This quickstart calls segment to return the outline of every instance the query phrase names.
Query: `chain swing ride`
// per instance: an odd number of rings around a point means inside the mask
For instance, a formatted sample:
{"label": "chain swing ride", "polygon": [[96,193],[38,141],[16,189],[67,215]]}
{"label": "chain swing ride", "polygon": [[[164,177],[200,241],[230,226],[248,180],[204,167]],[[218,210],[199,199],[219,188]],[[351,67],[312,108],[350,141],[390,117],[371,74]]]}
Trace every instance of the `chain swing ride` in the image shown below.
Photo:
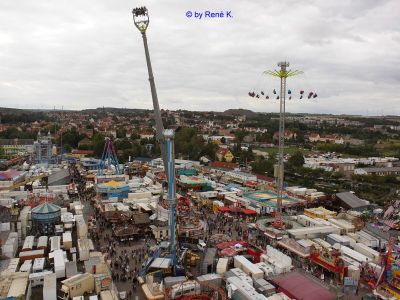
{"label": "chain swing ride", "polygon": [[[280,101],[279,135],[279,149],[278,154],[277,177],[276,185],[277,193],[277,204],[274,221],[272,225],[277,228],[281,228],[284,227],[284,222],[282,216],[282,201],[284,194],[284,156],[285,110],[285,103],[286,97],[291,101],[294,93],[291,89],[287,89],[286,80],[288,77],[292,77],[303,74],[302,71],[286,69],[289,67],[289,62],[279,62],[278,64],[279,70],[267,70],[262,73],[262,75],[268,75],[280,78],[280,90],[278,94],[276,89],[273,89],[270,98],[269,94],[264,92],[266,90],[260,90],[259,92],[251,91],[247,94],[253,98],[271,100],[275,99]],[[298,94],[298,99],[307,99],[311,100],[319,97],[315,91],[310,91],[306,94],[304,89],[299,89]]]}

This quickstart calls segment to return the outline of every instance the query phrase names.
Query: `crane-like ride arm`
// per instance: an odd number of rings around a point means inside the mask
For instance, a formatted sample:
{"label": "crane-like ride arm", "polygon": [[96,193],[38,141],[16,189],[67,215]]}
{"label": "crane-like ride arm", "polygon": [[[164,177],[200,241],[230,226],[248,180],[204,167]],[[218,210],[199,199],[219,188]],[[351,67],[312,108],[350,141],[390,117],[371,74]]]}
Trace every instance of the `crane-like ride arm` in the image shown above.
{"label": "crane-like ride arm", "polygon": [[146,7],[139,7],[132,10],[133,15],[134,23],[137,28],[141,32],[143,40],[145,53],[150,85],[153,105],[154,111],[154,115],[156,126],[156,138],[159,143],[164,166],[165,173],[167,178],[168,178],[166,147],[165,142],[164,135],[163,137],[164,129],[158,99],[152,67],[150,57],[147,40],[146,31],[149,23],[149,19],[148,12]]}

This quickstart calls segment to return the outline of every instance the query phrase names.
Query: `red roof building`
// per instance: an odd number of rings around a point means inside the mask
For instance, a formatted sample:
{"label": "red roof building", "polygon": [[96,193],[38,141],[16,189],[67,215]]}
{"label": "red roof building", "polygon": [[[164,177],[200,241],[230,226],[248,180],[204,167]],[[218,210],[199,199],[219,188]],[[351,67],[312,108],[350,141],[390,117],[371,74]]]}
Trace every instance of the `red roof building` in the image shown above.
{"label": "red roof building", "polygon": [[234,157],[232,153],[229,149],[225,148],[219,148],[216,153],[217,158],[221,161],[223,160],[227,162],[231,162],[232,161]]}
{"label": "red roof building", "polygon": [[263,182],[273,182],[275,181],[274,178],[259,174],[254,173],[252,174],[256,175],[258,181]]}
{"label": "red roof building", "polygon": [[314,281],[304,275],[297,272],[292,272],[270,279],[274,284],[278,286],[278,292],[282,292],[292,299],[315,300],[331,300],[335,299],[336,295],[321,285]]}
{"label": "red roof building", "polygon": [[9,169],[5,171],[0,171],[0,180],[11,181],[18,179],[18,178],[26,173],[27,172],[23,172],[13,169]]}
{"label": "red roof building", "polygon": [[214,168],[230,169],[232,170],[236,168],[239,168],[239,164],[235,163],[223,162],[218,161],[214,161],[210,163],[210,166]]}
{"label": "red roof building", "polygon": [[[295,139],[297,138],[297,134],[294,132],[286,129],[284,132],[284,139],[287,140]],[[279,131],[278,131],[274,133],[273,138],[275,140],[279,139]]]}

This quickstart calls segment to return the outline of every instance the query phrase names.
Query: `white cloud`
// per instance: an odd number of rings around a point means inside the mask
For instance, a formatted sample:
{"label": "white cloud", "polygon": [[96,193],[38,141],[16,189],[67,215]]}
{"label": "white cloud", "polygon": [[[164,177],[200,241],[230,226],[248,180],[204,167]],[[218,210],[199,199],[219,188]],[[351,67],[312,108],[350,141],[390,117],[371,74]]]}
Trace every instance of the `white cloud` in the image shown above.
{"label": "white cloud", "polygon": [[[365,114],[377,110],[381,113],[400,114],[400,100],[397,91],[400,79],[399,62],[400,31],[398,25],[400,14],[400,3],[396,0],[307,0],[267,1],[261,0],[245,1],[177,0],[165,1],[147,0],[133,5],[147,5],[151,20],[148,32],[149,45],[161,108],[200,110],[222,110],[241,107],[259,111],[278,111],[277,102],[256,101],[247,96],[247,92],[255,87],[263,70],[276,68],[276,62],[289,59],[293,68],[304,70],[307,75],[298,80],[304,86],[316,90],[320,96],[318,102],[306,103],[288,102],[288,111],[298,112],[351,113]],[[0,83],[0,106],[42,108],[61,107],[79,109],[106,106],[141,108],[152,108],[148,79],[141,36],[133,24],[131,12],[133,2],[100,0],[76,1],[0,1]],[[185,16],[186,10],[209,11],[232,10],[233,19],[189,19]],[[279,86],[270,78],[262,80],[271,88]]]}

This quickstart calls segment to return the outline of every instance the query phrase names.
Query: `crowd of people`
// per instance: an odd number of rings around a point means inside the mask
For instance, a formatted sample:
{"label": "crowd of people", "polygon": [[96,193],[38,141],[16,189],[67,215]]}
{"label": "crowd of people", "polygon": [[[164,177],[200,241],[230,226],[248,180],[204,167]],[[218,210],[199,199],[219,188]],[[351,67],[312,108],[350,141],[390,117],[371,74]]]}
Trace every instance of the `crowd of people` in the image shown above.
{"label": "crowd of people", "polygon": [[113,234],[113,224],[110,224],[98,210],[94,208],[94,218],[96,226],[93,227],[90,231],[91,237],[97,249],[100,249],[105,255],[105,259],[109,262],[112,279],[118,288],[119,291],[126,291],[126,299],[135,299],[134,296],[137,292],[138,286],[138,279],[143,262],[147,259],[150,247],[155,242],[153,238],[149,238],[138,240],[128,240],[124,242],[119,241]]}

